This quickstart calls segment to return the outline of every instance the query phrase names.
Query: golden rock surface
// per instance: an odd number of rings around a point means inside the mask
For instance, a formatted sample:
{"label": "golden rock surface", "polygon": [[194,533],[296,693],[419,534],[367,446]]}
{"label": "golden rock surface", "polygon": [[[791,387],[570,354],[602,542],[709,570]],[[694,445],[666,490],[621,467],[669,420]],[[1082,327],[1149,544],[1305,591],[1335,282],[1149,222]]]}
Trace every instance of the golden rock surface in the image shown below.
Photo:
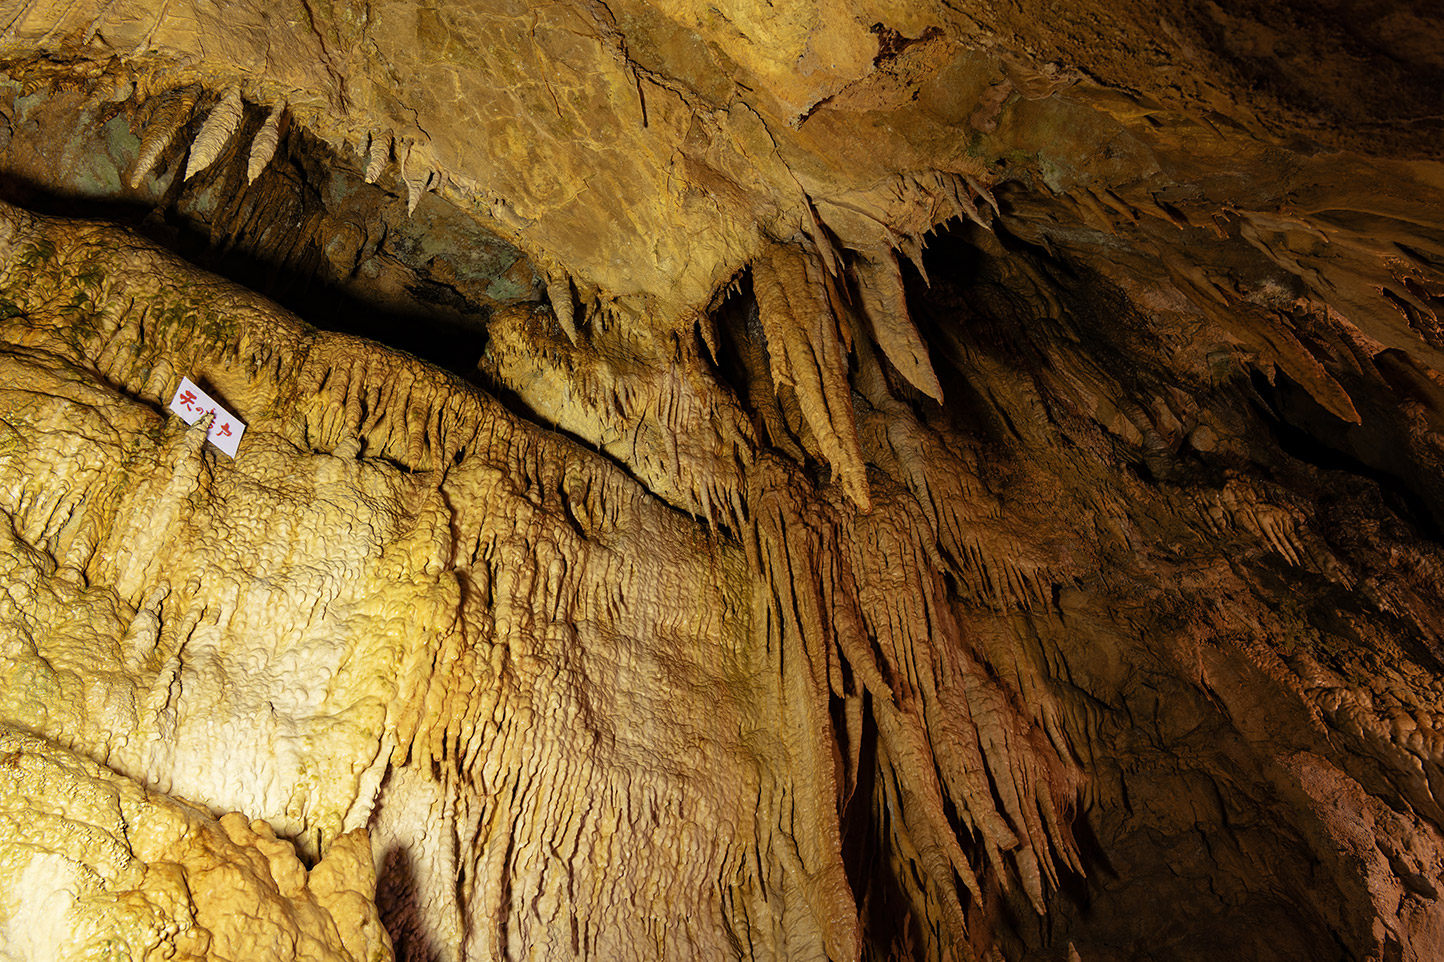
{"label": "golden rock surface", "polygon": [[231,812],[217,819],[204,810],[145,788],[128,778],[42,738],[7,728],[0,735],[0,932],[7,958],[290,959],[323,962],[372,962],[392,958],[391,944],[374,904],[375,876],[367,832],[361,828],[335,839],[325,857],[307,872],[290,843],[277,838],[268,823]]}
{"label": "golden rock surface", "polygon": [[[1436,138],[1444,30],[1426,4],[1366,17],[1269,0],[1223,7],[928,3],[572,2],[9,0],[0,5],[0,192],[0,265],[0,959],[993,959],[1438,958],[1444,951],[1444,596],[1444,171]],[[186,376],[248,424],[235,459],[165,410]],[[423,360],[336,328],[402,339],[417,318],[462,332]],[[308,300],[322,329],[174,253]],[[33,212],[101,213],[131,227]]]}

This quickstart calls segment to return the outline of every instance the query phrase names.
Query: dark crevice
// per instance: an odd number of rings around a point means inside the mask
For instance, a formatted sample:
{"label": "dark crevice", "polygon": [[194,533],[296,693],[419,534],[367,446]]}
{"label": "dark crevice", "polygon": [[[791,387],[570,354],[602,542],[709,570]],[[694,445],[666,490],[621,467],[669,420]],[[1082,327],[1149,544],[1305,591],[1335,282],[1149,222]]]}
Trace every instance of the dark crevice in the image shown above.
{"label": "dark crevice", "polygon": [[[1427,496],[1414,489],[1407,478],[1378,464],[1370,464],[1361,459],[1347,439],[1347,433],[1356,427],[1331,415],[1298,385],[1281,372],[1275,372],[1273,385],[1262,372],[1254,370],[1250,375],[1252,386],[1259,399],[1252,407],[1281,450],[1290,457],[1323,471],[1345,473],[1372,481],[1377,486],[1383,502],[1398,519],[1423,538],[1444,544],[1444,526]],[[1375,432],[1382,430],[1381,426],[1365,424],[1360,430]]]}

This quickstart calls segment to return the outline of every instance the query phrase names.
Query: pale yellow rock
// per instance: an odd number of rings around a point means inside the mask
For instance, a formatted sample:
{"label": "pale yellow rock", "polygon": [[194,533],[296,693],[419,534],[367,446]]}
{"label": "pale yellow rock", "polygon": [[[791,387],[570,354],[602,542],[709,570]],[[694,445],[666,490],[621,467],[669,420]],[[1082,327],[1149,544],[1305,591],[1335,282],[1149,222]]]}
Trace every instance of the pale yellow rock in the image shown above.
{"label": "pale yellow rock", "polygon": [[[311,872],[318,884],[314,893],[290,843],[246,830],[245,818],[231,812],[218,822],[202,809],[146,790],[131,780],[42,739],[6,727],[0,730],[0,955],[15,960],[129,959],[264,959],[321,962],[383,962],[392,958],[390,943],[378,921],[365,830],[338,841],[336,860],[323,859]],[[348,889],[338,887],[337,876],[347,878]]]}

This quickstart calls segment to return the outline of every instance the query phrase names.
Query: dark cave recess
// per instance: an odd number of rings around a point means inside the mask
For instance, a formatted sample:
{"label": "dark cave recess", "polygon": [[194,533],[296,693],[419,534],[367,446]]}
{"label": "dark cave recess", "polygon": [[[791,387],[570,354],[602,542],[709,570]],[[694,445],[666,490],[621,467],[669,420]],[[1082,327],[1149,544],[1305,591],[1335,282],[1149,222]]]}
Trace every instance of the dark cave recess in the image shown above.
{"label": "dark cave recess", "polygon": [[411,214],[393,163],[374,185],[365,183],[356,158],[344,158],[297,126],[283,124],[280,148],[253,183],[246,182],[247,152],[265,112],[248,106],[238,133],[213,165],[183,180],[189,148],[206,111],[198,108],[135,190],[127,185],[146,123],[155,112],[157,97],[143,104],[98,100],[81,91],[50,86],[28,92],[17,83],[0,80],[0,199],[41,214],[109,222],[130,228],[195,264],[268,297],[315,326],[377,340],[470,378],[484,349],[486,322],[496,307],[544,300],[544,284],[522,253],[449,202],[428,192]]}

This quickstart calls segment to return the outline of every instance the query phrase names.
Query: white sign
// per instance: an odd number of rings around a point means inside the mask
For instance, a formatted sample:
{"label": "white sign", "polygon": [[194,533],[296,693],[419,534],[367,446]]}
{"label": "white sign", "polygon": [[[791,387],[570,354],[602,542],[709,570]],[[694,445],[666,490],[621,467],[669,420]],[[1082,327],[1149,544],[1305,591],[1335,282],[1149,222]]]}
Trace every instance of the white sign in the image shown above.
{"label": "white sign", "polygon": [[206,437],[230,457],[235,458],[237,447],[246,425],[227,411],[187,378],[183,378],[181,384],[169,407],[188,424],[193,424],[208,412],[214,415]]}

